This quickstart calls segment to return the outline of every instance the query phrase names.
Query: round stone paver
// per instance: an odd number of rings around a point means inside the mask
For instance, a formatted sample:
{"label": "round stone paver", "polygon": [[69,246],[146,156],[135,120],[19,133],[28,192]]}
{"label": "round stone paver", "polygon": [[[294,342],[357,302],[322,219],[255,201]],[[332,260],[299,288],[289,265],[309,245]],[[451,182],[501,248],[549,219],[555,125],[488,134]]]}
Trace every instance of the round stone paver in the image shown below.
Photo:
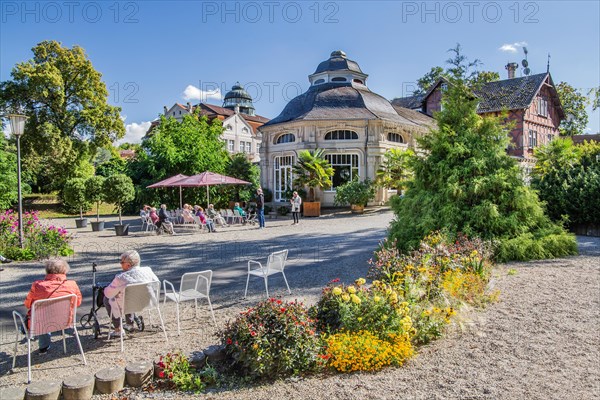
{"label": "round stone paver", "polygon": [[80,400],[91,399],[93,395],[95,382],[95,377],[92,375],[81,374],[83,375],[77,375],[71,376],[67,378],[63,381],[63,400]]}

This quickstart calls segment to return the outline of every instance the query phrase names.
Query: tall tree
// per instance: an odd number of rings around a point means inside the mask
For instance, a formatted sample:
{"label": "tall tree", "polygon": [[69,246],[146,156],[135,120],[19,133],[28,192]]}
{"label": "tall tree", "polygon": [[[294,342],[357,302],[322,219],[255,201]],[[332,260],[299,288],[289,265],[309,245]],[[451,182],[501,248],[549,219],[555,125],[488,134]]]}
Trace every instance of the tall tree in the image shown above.
{"label": "tall tree", "polygon": [[257,187],[260,187],[260,170],[258,166],[250,162],[244,153],[237,153],[232,156],[231,160],[226,169],[226,174],[233,177],[253,183],[250,185],[233,185],[228,191],[233,192],[235,200],[246,201],[250,200]]}
{"label": "tall tree", "polygon": [[578,134],[582,134],[588,123],[588,115],[585,107],[589,104],[589,99],[577,89],[565,82],[560,82],[556,87],[562,107],[566,116],[559,126],[560,134],[564,136],[572,136]]}
{"label": "tall tree", "polygon": [[4,210],[10,208],[17,200],[17,166],[15,153],[7,149],[8,145],[3,135],[0,134],[0,210]]}
{"label": "tall tree", "polygon": [[[437,128],[428,135],[418,139],[422,152],[412,163],[415,176],[403,198],[394,197],[393,206],[396,216],[390,230],[390,236],[402,250],[408,250],[417,246],[422,238],[433,231],[443,229],[453,235],[460,232],[485,239],[499,241],[499,258],[504,259],[520,259],[557,256],[576,252],[574,237],[565,234],[560,227],[552,224],[544,214],[542,206],[534,191],[528,188],[522,179],[521,172],[515,161],[506,154],[508,139],[501,117],[482,117],[476,113],[477,99],[472,95],[468,60],[457,50],[451,61],[448,89],[445,96],[443,110],[436,115]],[[547,242],[557,244],[550,247]]]}
{"label": "tall tree", "polygon": [[22,141],[25,176],[38,176],[40,189],[48,190],[60,188],[67,179],[76,175],[75,171],[83,159],[91,157],[95,152],[95,147],[108,145],[113,141],[124,136],[125,128],[119,114],[120,108],[111,106],[107,103],[108,93],[105,83],[101,80],[101,74],[94,67],[82,48],[78,46],[69,48],[56,41],[44,41],[35,46],[32,50],[34,58],[16,65],[11,72],[12,80],[0,83],[0,109],[4,112],[19,110],[30,116]]}
{"label": "tall tree", "polygon": [[470,82],[471,86],[475,88],[485,83],[499,80],[500,76],[497,72],[489,71],[481,71],[477,69],[482,63],[477,59],[469,62],[461,52],[461,47],[458,43],[454,48],[447,50],[454,55],[445,62],[449,65],[445,68],[438,66],[432,67],[430,71],[417,80],[418,89],[414,91],[413,95],[425,94],[440,78],[450,76],[455,76],[462,73]]}
{"label": "tall tree", "polygon": [[[197,113],[193,115],[187,115],[179,122],[173,118],[161,117],[160,122],[142,142],[142,151],[136,154],[135,159],[127,164],[128,168],[128,174],[133,180],[136,187],[136,199],[138,204],[149,204],[161,201],[171,204],[179,204],[178,191],[146,189],[147,185],[177,174],[192,175],[207,171],[219,173],[224,173],[229,162],[229,154],[225,147],[225,143],[219,138],[223,131],[222,123],[216,118],[210,123],[207,118]],[[205,198],[205,190],[186,189],[186,198],[198,201]]]}

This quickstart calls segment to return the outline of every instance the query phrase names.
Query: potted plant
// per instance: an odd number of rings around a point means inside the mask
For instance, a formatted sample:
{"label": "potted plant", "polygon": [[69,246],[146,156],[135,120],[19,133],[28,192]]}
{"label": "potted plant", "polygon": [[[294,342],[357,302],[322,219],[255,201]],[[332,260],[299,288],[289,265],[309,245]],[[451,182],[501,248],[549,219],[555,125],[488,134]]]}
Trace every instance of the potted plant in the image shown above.
{"label": "potted plant", "polygon": [[350,181],[336,188],[336,192],[334,202],[337,205],[343,205],[350,204],[353,213],[358,213],[362,214],[367,203],[375,197],[375,188],[371,181],[367,178],[362,182],[355,180]]}
{"label": "potted plant", "polygon": [[104,199],[108,202],[114,204],[119,214],[119,224],[115,226],[115,231],[117,236],[123,236],[128,235],[129,224],[122,224],[122,211],[125,204],[131,201],[135,198],[135,189],[133,184],[131,178],[123,174],[116,174],[107,178],[103,183],[104,195]]}
{"label": "potted plant", "polygon": [[320,188],[329,187],[333,184],[331,179],[334,174],[334,169],[325,158],[323,149],[316,149],[312,151],[308,150],[300,151],[298,155],[298,162],[293,168],[295,184],[309,187],[309,189],[306,201],[303,204],[304,216],[320,216],[320,201],[317,200],[315,194],[315,188]]}
{"label": "potted plant", "polygon": [[75,220],[77,229],[87,227],[88,219],[83,217],[83,208],[87,210],[89,206],[86,197],[86,181],[82,178],[72,178],[67,181],[63,189],[63,199],[66,205],[71,208],[78,208],[80,213],[80,218]]}
{"label": "potted plant", "polygon": [[97,218],[96,222],[92,222],[92,231],[102,231],[104,228],[104,221],[99,221],[99,205],[104,199],[103,189],[103,185],[105,178],[101,176],[93,176],[87,180],[85,184],[86,188],[86,198],[88,201],[96,203],[96,210]]}

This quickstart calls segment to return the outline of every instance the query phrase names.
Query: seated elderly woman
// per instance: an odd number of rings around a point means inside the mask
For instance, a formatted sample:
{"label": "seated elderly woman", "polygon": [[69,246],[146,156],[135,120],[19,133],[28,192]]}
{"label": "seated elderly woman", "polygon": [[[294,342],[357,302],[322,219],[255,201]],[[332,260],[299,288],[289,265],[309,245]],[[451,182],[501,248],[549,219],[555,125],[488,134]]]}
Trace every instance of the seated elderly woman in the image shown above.
{"label": "seated elderly woman", "polygon": [[185,204],[184,203],[182,212],[183,222],[186,223],[193,223],[195,222],[194,217],[194,213],[191,206],[189,204]]}
{"label": "seated elderly woman", "polygon": [[[25,300],[24,305],[28,309],[27,316],[27,325],[29,329],[29,321],[31,314],[31,309],[34,301],[74,294],[77,296],[77,306],[81,306],[82,296],[77,284],[74,280],[67,280],[66,275],[71,269],[66,261],[59,259],[52,259],[45,262],[45,267],[46,275],[44,279],[35,281],[32,286]],[[38,337],[39,345],[39,353],[45,353],[49,349],[51,341],[51,334],[45,334]]]}
{"label": "seated elderly woman", "polygon": [[195,204],[194,208],[196,212],[195,214],[199,219],[202,224],[206,226],[209,231],[213,233],[216,232],[212,219],[208,219],[205,214],[203,208]]}
{"label": "seated elderly woman", "polygon": [[[112,316],[112,320],[114,331],[109,334],[112,336],[120,336],[122,311],[123,307],[123,295],[128,284],[145,283],[159,280],[150,267],[140,267],[141,258],[136,250],[129,250],[120,255],[120,262],[123,272],[117,274],[111,283],[104,290],[104,304],[109,315]],[[133,324],[136,317],[134,314],[125,314],[126,323],[123,328],[128,332],[132,332],[134,328]]]}
{"label": "seated elderly woman", "polygon": [[242,223],[245,224],[246,224],[247,220],[246,216],[246,212],[241,208],[239,203],[237,202],[236,201],[233,208],[234,212],[237,211],[242,218]]}
{"label": "seated elderly woman", "polygon": [[210,203],[206,211],[207,216],[217,223],[221,225],[221,227],[227,227],[228,225],[222,215],[214,209],[214,205]]}

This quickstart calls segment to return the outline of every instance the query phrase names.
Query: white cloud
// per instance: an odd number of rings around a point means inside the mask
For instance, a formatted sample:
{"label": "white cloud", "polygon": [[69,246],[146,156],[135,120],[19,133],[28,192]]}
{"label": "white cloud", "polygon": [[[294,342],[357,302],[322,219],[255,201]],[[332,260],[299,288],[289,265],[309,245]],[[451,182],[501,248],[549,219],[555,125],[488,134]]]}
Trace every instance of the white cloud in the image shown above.
{"label": "white cloud", "polygon": [[517,52],[519,47],[522,47],[527,46],[527,42],[521,41],[522,42],[517,42],[510,44],[503,44],[499,49],[500,51],[507,52],[515,53]]}
{"label": "white cloud", "polygon": [[185,89],[183,93],[183,98],[186,100],[197,100],[201,102],[206,101],[210,99],[217,100],[222,100],[222,95],[220,89],[216,88],[213,90],[208,91],[204,91],[192,85],[188,85]]}
{"label": "white cloud", "polygon": [[151,125],[151,121],[145,121],[140,123],[131,123],[125,125],[126,133],[124,137],[116,142],[115,143],[115,147],[123,143],[141,143],[142,138],[143,138]]}

